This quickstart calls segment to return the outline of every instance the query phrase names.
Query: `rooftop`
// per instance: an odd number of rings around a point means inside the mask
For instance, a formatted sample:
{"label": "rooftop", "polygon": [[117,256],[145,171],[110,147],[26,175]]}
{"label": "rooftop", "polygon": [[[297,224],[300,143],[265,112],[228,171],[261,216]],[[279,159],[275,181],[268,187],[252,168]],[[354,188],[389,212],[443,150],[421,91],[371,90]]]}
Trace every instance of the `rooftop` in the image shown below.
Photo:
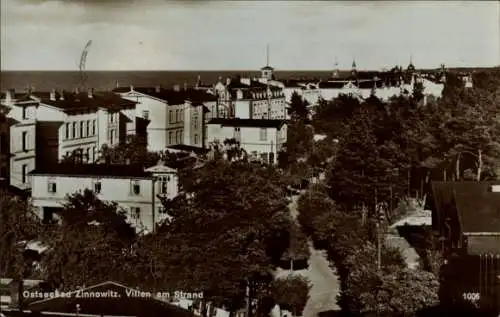
{"label": "rooftop", "polygon": [[[166,101],[170,105],[176,105],[183,104],[186,100],[190,100],[194,104],[199,104],[205,102],[212,101],[216,101],[217,97],[202,90],[194,89],[190,88],[186,89],[173,90],[175,89],[168,89],[160,87],[133,87],[133,91],[156,98],[162,100]],[[130,87],[121,87],[113,89],[113,92],[118,93],[126,93],[131,91]]]}
{"label": "rooftop", "polygon": [[29,174],[34,175],[52,175],[67,176],[80,177],[95,176],[121,178],[147,178],[152,177],[151,173],[144,171],[143,167],[138,165],[126,165],[104,164],[72,164],[60,163],[58,164],[54,164],[38,167]]}
{"label": "rooftop", "polygon": [[455,193],[455,201],[457,208],[461,225],[462,232],[475,233],[481,232],[494,233],[500,233],[500,193],[494,193],[486,192],[481,194],[467,193]]}
{"label": "rooftop", "polygon": [[280,129],[282,125],[287,122],[284,120],[278,120],[256,119],[242,119],[238,118],[230,119],[220,118],[216,118],[209,121],[208,124],[216,124],[224,126],[241,127],[250,127],[271,128],[275,128]]}
{"label": "rooftop", "polygon": [[110,110],[119,110],[125,108],[135,106],[135,102],[124,99],[113,93],[107,92],[93,92],[90,97],[88,92],[57,92],[51,97],[51,92],[37,92],[32,95],[39,99],[41,103],[55,107],[67,112],[84,109],[89,110],[96,110],[100,108],[104,108]]}
{"label": "rooftop", "polygon": [[209,151],[210,150],[200,147],[193,146],[182,144],[176,144],[178,145],[173,145],[166,147],[169,149],[186,152],[190,152],[189,153],[193,152],[196,154],[203,155],[208,153]]}

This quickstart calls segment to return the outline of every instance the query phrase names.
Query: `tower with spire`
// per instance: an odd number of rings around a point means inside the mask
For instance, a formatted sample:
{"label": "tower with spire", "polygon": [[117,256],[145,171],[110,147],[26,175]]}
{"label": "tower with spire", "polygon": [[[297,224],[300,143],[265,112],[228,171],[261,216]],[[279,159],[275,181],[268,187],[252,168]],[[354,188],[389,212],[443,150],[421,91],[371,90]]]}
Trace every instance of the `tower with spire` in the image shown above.
{"label": "tower with spire", "polygon": [[409,72],[413,72],[415,71],[415,67],[413,63],[412,56],[413,55],[410,55],[409,64],[407,68],[408,73]]}
{"label": "tower with spire", "polygon": [[335,56],[334,68],[332,73],[332,77],[335,78],[339,77],[339,73],[338,62],[337,56]]}
{"label": "tower with spire", "polygon": [[274,68],[269,65],[269,43],[266,47],[266,66],[262,67],[261,70],[261,78],[268,80],[270,80],[274,79]]}
{"label": "tower with spire", "polygon": [[357,77],[357,67],[355,57],[353,57],[353,59],[351,71],[352,76]]}

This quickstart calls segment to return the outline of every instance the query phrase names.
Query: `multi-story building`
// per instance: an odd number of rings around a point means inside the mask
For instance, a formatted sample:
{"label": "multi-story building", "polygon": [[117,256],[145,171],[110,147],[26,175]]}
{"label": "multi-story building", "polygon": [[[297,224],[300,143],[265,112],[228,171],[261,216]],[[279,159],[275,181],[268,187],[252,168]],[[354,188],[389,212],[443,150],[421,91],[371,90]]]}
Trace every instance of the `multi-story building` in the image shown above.
{"label": "multi-story building", "polygon": [[17,94],[10,90],[6,92],[2,101],[3,106],[7,108],[6,115],[9,121],[9,136],[8,138],[10,155],[9,168],[9,185],[18,188],[22,190],[29,189],[30,185],[29,177],[28,173],[35,168],[36,158],[36,137],[37,133],[36,122],[36,114],[38,103],[29,97],[29,93]]}
{"label": "multi-story building", "polygon": [[242,149],[254,159],[257,158],[264,162],[272,164],[277,164],[278,153],[282,150],[287,138],[287,126],[285,120],[251,119],[231,118],[227,119],[223,118],[216,118],[208,122],[208,142],[223,142],[229,139],[233,139],[238,142]]}
{"label": "multi-story building", "polygon": [[9,135],[10,129],[9,119],[6,114],[9,108],[0,105],[0,181],[4,186],[8,185],[9,181],[10,149]]}
{"label": "multi-story building", "polygon": [[120,87],[115,89],[114,92],[120,94],[121,97],[132,101],[137,102],[136,116],[144,120],[148,120],[147,131],[148,149],[152,151],[164,151],[167,147],[181,144],[202,147],[205,139],[203,126],[207,117],[207,112],[211,109],[215,111],[217,102],[216,97],[202,90],[192,89],[185,86],[183,90],[177,85],[172,89],[166,89],[159,86],[153,87]]}
{"label": "multi-story building", "polygon": [[116,202],[119,208],[123,209],[127,214],[128,220],[139,230],[151,232],[156,224],[162,221],[167,217],[162,208],[160,197],[171,198],[177,196],[178,184],[176,171],[161,164],[146,171],[140,166],[129,165],[85,164],[55,164],[38,167],[30,173],[32,185],[32,203],[39,211],[39,215],[46,224],[56,220],[55,213],[65,204],[67,196],[86,189],[92,190],[100,200],[107,202]]}
{"label": "multi-story building", "polygon": [[263,83],[254,79],[237,77],[236,79],[227,78],[224,84],[221,80],[216,84],[214,89],[219,101],[217,112],[219,118],[265,119],[272,120],[279,120],[286,119],[286,103],[285,96],[282,89],[270,83]]}
{"label": "multi-story building", "polygon": [[53,91],[49,93],[33,93],[34,98],[39,102],[37,113],[37,142],[40,146],[37,152],[41,164],[45,159],[51,163],[62,160],[66,156],[76,152],[80,152],[84,163],[94,163],[98,158],[100,150],[104,144],[113,147],[124,141],[127,134],[134,134],[135,130],[131,128],[131,120],[135,127],[135,119],[130,120],[122,111],[127,112],[135,110],[135,103],[121,98],[111,93],[95,93],[90,89],[87,93],[78,92],[70,93]]}
{"label": "multi-story building", "polygon": [[29,91],[22,95],[8,91],[2,100],[2,104],[8,109],[9,131],[10,167],[9,171],[10,185],[22,189],[28,189],[30,185],[28,173],[40,165],[56,163],[68,155],[77,152],[81,154],[84,163],[93,162],[97,159],[100,148],[105,144],[112,146],[124,140],[127,133],[136,133],[131,129],[130,120],[120,120],[126,116],[122,113],[135,109],[135,103],[121,98],[112,93],[95,93],[90,89],[87,93],[49,92],[37,92]]}

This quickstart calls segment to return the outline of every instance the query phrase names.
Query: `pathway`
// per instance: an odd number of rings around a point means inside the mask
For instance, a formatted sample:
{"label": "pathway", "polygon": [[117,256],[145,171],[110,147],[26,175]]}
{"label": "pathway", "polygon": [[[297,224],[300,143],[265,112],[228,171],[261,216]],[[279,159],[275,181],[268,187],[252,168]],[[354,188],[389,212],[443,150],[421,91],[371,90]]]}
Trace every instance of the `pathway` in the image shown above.
{"label": "pathway", "polygon": [[[278,277],[286,276],[291,273],[303,275],[309,279],[312,287],[310,291],[310,296],[303,312],[303,317],[317,317],[319,313],[339,309],[336,298],[340,291],[340,285],[338,277],[333,269],[329,265],[325,252],[321,250],[316,250],[310,242],[309,244],[310,256],[308,269],[292,272],[288,270],[277,269],[275,276]],[[297,217],[297,202],[300,195],[294,195],[289,206],[291,214],[294,219]]]}

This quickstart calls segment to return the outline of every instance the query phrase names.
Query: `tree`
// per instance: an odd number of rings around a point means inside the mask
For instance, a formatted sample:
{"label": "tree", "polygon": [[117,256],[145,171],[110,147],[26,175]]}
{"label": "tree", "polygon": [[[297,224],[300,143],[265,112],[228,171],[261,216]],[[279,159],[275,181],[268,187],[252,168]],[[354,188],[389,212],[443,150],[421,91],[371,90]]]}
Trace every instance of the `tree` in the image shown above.
{"label": "tree", "polygon": [[342,296],[344,300],[344,309],[352,313],[373,314],[377,312],[382,316],[413,316],[419,311],[424,308],[436,305],[438,301],[437,293],[439,284],[433,274],[425,271],[393,267],[390,271],[382,272],[367,267],[359,266],[359,268],[354,268],[347,279],[346,286],[342,291]]}
{"label": "tree", "polygon": [[276,302],[280,307],[280,309],[286,309],[291,311],[294,316],[301,316],[304,308],[309,298],[309,292],[311,288],[309,280],[303,276],[291,275],[291,274],[286,277],[277,279],[272,284],[271,289],[272,295]]}
{"label": "tree", "polygon": [[147,141],[145,137],[134,135],[129,135],[123,143],[121,143],[114,147],[111,147],[106,144],[101,148],[99,161],[103,163],[116,164],[143,164],[146,168],[155,165],[161,157],[161,153],[155,153],[147,151]]}
{"label": "tree", "polygon": [[288,211],[281,177],[273,168],[242,161],[229,162],[221,159],[213,159],[198,168],[181,172],[180,179],[185,195],[164,203],[171,219],[158,229],[153,236],[158,243],[149,247],[145,258],[154,266],[162,266],[163,271],[158,274],[157,283],[184,290],[203,291],[207,299],[219,304],[225,304],[232,312],[239,308],[247,286],[250,290],[251,298],[262,298],[263,291],[272,279],[271,273],[275,266],[273,253],[279,252],[278,260],[285,250],[286,244],[281,251],[273,247],[280,244],[275,241],[283,239],[289,229]]}
{"label": "tree", "polygon": [[24,201],[7,193],[2,191],[0,195],[0,276],[5,277],[12,277],[15,282],[18,285],[19,309],[23,310],[23,280],[28,277],[33,273],[33,260],[26,251],[26,244],[30,241],[36,239],[41,232],[41,228],[39,219],[30,205]]}
{"label": "tree", "polygon": [[301,97],[297,92],[294,92],[291,97],[290,104],[289,113],[293,121],[303,120],[302,121],[308,120],[309,113],[308,106],[308,102]]}
{"label": "tree", "polygon": [[122,268],[123,264],[135,241],[135,230],[127,223],[125,213],[119,209],[116,203],[107,203],[99,200],[92,191],[86,190],[81,193],[76,193],[67,197],[67,202],[57,214],[61,221],[61,225],[56,225],[42,237],[43,244],[48,247],[42,263],[48,279],[55,288],[61,288],[65,290],[71,290],[79,286],[93,284],[108,280],[115,280],[127,283],[127,277]]}

